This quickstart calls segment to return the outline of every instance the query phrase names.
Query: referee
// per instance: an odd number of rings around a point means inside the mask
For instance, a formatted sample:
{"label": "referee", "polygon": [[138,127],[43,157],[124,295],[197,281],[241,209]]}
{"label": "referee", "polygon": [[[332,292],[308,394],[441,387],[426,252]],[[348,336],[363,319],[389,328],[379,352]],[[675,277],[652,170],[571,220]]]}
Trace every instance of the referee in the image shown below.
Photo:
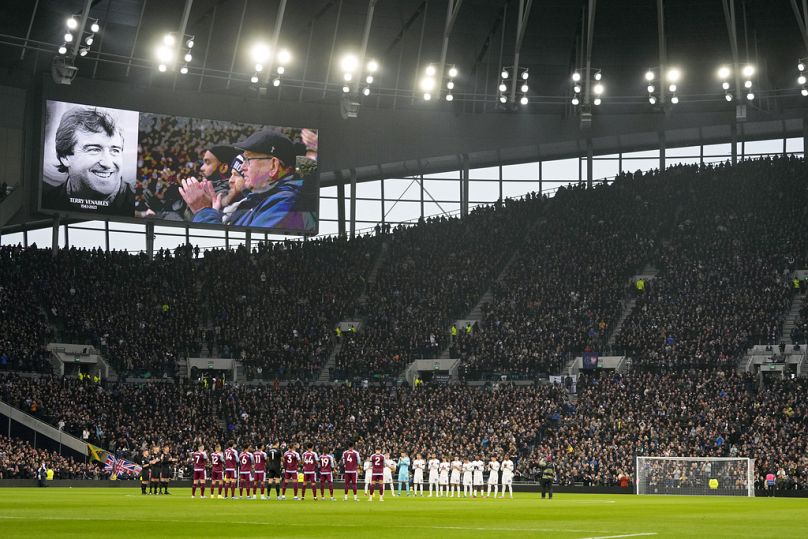
{"label": "referee", "polygon": [[281,464],[283,453],[279,446],[279,442],[274,442],[271,447],[267,449],[267,475],[268,485],[267,496],[269,499],[271,486],[274,482],[276,493],[276,500],[280,499]]}
{"label": "referee", "polygon": [[148,448],[142,450],[142,455],[138,457],[137,464],[141,467],[140,478],[142,495],[146,495],[149,486],[151,475],[151,458]]}
{"label": "referee", "polygon": [[541,495],[542,499],[545,499],[545,495],[549,493],[549,499],[552,499],[553,495],[553,484],[555,477],[555,468],[552,462],[552,456],[548,455],[547,460],[543,459],[539,462],[541,471]]}

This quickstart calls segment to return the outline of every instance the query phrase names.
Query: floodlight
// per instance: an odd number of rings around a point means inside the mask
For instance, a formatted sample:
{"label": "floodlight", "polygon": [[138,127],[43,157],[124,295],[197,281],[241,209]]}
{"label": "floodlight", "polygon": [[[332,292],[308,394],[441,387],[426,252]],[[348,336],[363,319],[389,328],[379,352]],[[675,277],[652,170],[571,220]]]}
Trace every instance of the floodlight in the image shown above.
{"label": "floodlight", "polygon": [[193,48],[195,43],[193,39],[193,38],[187,40],[186,45],[189,49]]}
{"label": "floodlight", "polygon": [[520,100],[520,104],[523,105],[527,105],[528,103],[528,99],[526,96],[522,96]]}
{"label": "floodlight", "polygon": [[263,71],[263,65],[259,63],[256,63],[255,67],[255,71],[259,72]]}
{"label": "floodlight", "polygon": [[278,75],[283,75],[285,72],[285,67],[281,65],[276,68],[276,71]]}
{"label": "floodlight", "polygon": [[79,55],[83,57],[87,55],[88,51],[88,49],[83,47],[79,50]]}
{"label": "floodlight", "polygon": [[273,86],[275,87],[279,87],[281,82],[279,78],[275,78],[273,81]]}
{"label": "floodlight", "polygon": [[63,44],[64,45],[60,46],[58,50],[59,54],[63,55],[66,54],[67,50],[66,46]]}
{"label": "floodlight", "polygon": [[168,33],[163,36],[163,44],[167,46],[173,46],[175,43],[175,38],[172,34]]}
{"label": "floodlight", "polygon": [[180,70],[181,75],[182,74],[186,74],[188,73],[188,69],[187,65],[183,65]]}
{"label": "floodlight", "polygon": [[454,78],[458,75],[458,71],[454,66],[450,68],[448,72],[449,77]]}
{"label": "floodlight", "polygon": [[572,78],[573,82],[579,82],[581,79],[581,75],[577,71],[572,74]]}
{"label": "floodlight", "polygon": [[597,97],[598,98],[595,98],[593,102],[594,104],[594,105],[598,106],[602,103],[601,98]]}
{"label": "floodlight", "polygon": [[93,22],[95,23],[92,23],[90,28],[91,32],[96,33],[97,33],[100,31],[100,27],[98,23],[97,22]]}
{"label": "floodlight", "polygon": [[527,84],[523,84],[520,88],[520,91],[523,93],[527,93],[529,89],[528,85]]}
{"label": "floodlight", "polygon": [[599,71],[594,74],[594,78],[596,81],[600,81],[602,77],[601,71],[600,73]]}
{"label": "floodlight", "polygon": [[446,101],[450,101],[449,102],[453,101],[453,95],[450,93],[448,93],[445,97]]}
{"label": "floodlight", "polygon": [[755,94],[754,93],[750,91],[746,96],[749,101],[750,101],[754,100],[755,96]]}
{"label": "floodlight", "polygon": [[78,23],[74,17],[69,17],[66,21],[67,28],[71,30],[75,30],[77,28],[78,24]]}
{"label": "floodlight", "polygon": [[375,73],[378,69],[378,63],[374,60],[370,60],[367,65],[367,71],[370,73]]}
{"label": "floodlight", "polygon": [[730,83],[725,81],[725,82],[722,83],[722,88],[725,90],[729,90],[730,86]]}
{"label": "floodlight", "polygon": [[350,82],[352,79],[352,74],[349,72],[345,72],[343,76],[343,77],[346,82]]}
{"label": "floodlight", "polygon": [[169,48],[165,46],[159,46],[156,51],[157,58],[161,63],[166,64],[173,60],[173,51]]}
{"label": "floodlight", "polygon": [[502,83],[499,86],[499,90],[500,92],[504,92],[507,91],[507,87],[506,84]]}
{"label": "floodlight", "polygon": [[525,72],[522,72],[521,76],[523,80],[528,80],[529,76],[529,74],[527,70],[523,71]]}
{"label": "floodlight", "polygon": [[256,73],[251,77],[250,81],[253,85],[254,84],[258,83],[259,79],[259,78]]}
{"label": "floodlight", "polygon": [[186,53],[184,56],[184,61],[187,63],[192,61],[192,56],[190,53]]}
{"label": "floodlight", "polygon": [[803,62],[799,62],[797,66],[797,69],[801,72],[805,70],[805,65]]}
{"label": "floodlight", "polygon": [[678,96],[674,96],[676,95],[672,96],[671,101],[672,104],[678,104],[679,102],[679,100]]}
{"label": "floodlight", "polygon": [[341,58],[340,65],[342,72],[352,72],[356,70],[358,66],[358,58],[353,54],[347,54]]}
{"label": "floodlight", "polygon": [[731,72],[730,68],[726,66],[721,66],[718,71],[718,77],[722,79],[726,79],[730,76]]}
{"label": "floodlight", "polygon": [[421,79],[420,85],[421,89],[425,92],[430,92],[434,89],[435,85],[435,79],[427,76]]}
{"label": "floodlight", "polygon": [[251,55],[254,62],[264,64],[266,63],[270,56],[270,52],[269,47],[265,44],[260,42],[253,45],[251,51]]}
{"label": "floodlight", "polygon": [[425,72],[428,77],[434,77],[436,73],[436,69],[434,65],[431,64],[426,67]]}
{"label": "floodlight", "polygon": [[93,44],[94,40],[94,39],[92,35],[85,37],[85,43],[87,46],[91,46]]}
{"label": "floodlight", "polygon": [[653,71],[650,70],[645,73],[645,80],[650,82],[654,80],[655,76],[653,72]]}
{"label": "floodlight", "polygon": [[164,72],[167,70],[167,66],[165,64],[161,63],[160,65],[159,63],[158,69],[160,72]]}
{"label": "floodlight", "polygon": [[575,97],[573,97],[571,101],[572,105],[577,106],[579,103],[580,102],[577,96]]}
{"label": "floodlight", "polygon": [[599,83],[599,84],[594,85],[593,90],[593,91],[596,95],[600,95],[604,92],[604,88],[602,84]]}
{"label": "floodlight", "polygon": [[507,70],[503,70],[501,73],[501,78],[504,79],[508,79],[509,75],[508,71]]}
{"label": "floodlight", "polygon": [[365,96],[369,96],[370,94],[370,89],[369,87],[365,87],[363,90],[363,95]]}
{"label": "floodlight", "polygon": [[669,87],[669,92],[676,92],[677,88],[677,85],[675,84],[670,84]]}
{"label": "floodlight", "polygon": [[574,92],[576,93],[580,93],[581,91],[581,86],[576,84],[573,88]]}
{"label": "floodlight", "polygon": [[732,94],[728,93],[726,94],[725,95],[725,100],[728,102],[732,101],[733,97]]}
{"label": "floodlight", "polygon": [[802,88],[801,91],[801,95],[804,96],[808,96],[808,89],[806,88]]}
{"label": "floodlight", "polygon": [[448,81],[447,84],[447,88],[450,90],[454,89],[455,83],[452,81]]}
{"label": "floodlight", "polygon": [[279,64],[284,65],[288,64],[291,60],[291,56],[290,52],[286,49],[281,49],[278,53],[277,60]]}
{"label": "floodlight", "polygon": [[431,96],[432,97],[430,93],[427,92],[423,94],[423,98],[426,102],[427,101],[431,100]]}
{"label": "floodlight", "polygon": [[744,87],[748,89],[752,87],[752,81],[750,80],[746,80],[744,83]]}
{"label": "floodlight", "polygon": [[755,70],[754,66],[750,65],[746,65],[745,67],[744,65],[742,72],[745,78],[750,78],[754,75],[755,71]]}
{"label": "floodlight", "polygon": [[507,97],[503,95],[499,98],[500,103],[505,104],[507,101]]}
{"label": "floodlight", "polygon": [[797,80],[798,82],[798,84],[803,85],[806,83],[806,78],[804,75],[800,75]]}
{"label": "floodlight", "polygon": [[649,97],[649,103],[653,105],[654,104],[656,103],[656,97],[652,95],[650,96]]}
{"label": "floodlight", "polygon": [[343,86],[342,89],[343,93],[348,93],[350,90],[351,89],[347,86]]}
{"label": "floodlight", "polygon": [[678,68],[671,68],[667,73],[667,80],[670,82],[674,83],[679,81],[681,74]]}
{"label": "floodlight", "polygon": [[73,35],[69,32],[64,35],[64,41],[68,43],[71,43],[73,40]]}
{"label": "floodlight", "polygon": [[374,78],[372,75],[368,75],[366,78],[366,83],[368,84],[372,84],[374,80]]}
{"label": "floodlight", "polygon": [[655,91],[655,87],[652,85],[648,85],[647,88],[648,93],[653,93]]}

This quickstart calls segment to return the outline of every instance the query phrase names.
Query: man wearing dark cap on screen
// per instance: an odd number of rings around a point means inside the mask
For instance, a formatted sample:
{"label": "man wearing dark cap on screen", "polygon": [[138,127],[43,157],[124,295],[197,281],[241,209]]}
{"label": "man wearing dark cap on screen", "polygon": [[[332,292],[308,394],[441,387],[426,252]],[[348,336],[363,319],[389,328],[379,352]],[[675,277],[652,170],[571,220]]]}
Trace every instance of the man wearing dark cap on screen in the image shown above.
{"label": "man wearing dark cap on screen", "polygon": [[204,153],[202,165],[200,168],[200,172],[206,179],[212,183],[216,194],[220,193],[227,194],[229,187],[229,181],[231,173],[231,167],[234,160],[241,152],[232,146],[220,145],[211,148]]}
{"label": "man wearing dark cap on screen", "polygon": [[[241,170],[244,180],[243,199],[226,222],[233,225],[261,228],[272,228],[294,231],[314,231],[316,224],[314,203],[310,208],[303,205],[310,202],[302,196],[304,180],[296,173],[296,157],[306,155],[307,149],[305,144],[293,142],[283,134],[270,130],[262,130],[233,146],[242,151],[244,162]],[[220,224],[224,222],[224,215],[221,209],[221,195],[216,195],[210,182],[199,182],[193,178],[183,180],[181,192],[190,209],[194,212],[194,222]]]}

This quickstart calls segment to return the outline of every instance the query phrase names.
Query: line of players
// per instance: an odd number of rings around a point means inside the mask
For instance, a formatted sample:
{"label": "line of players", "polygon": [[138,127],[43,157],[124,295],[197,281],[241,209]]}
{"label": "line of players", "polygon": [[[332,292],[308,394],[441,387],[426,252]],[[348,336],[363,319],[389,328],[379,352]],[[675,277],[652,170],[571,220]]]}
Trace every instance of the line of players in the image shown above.
{"label": "line of players", "polygon": [[[296,444],[282,453],[277,442],[267,449],[262,443],[254,449],[249,445],[241,452],[236,451],[234,442],[230,441],[223,452],[218,443],[209,456],[202,445],[192,454],[193,476],[192,497],[196,497],[197,487],[201,492],[201,497],[205,497],[208,463],[211,474],[211,497],[241,499],[247,493],[246,499],[257,499],[259,488],[262,501],[271,498],[269,493],[274,483],[277,500],[285,500],[287,487],[291,481],[294,492],[294,500],[305,500],[307,486],[311,486],[313,497],[317,501],[317,479],[319,474],[320,499],[325,500],[326,486],[331,500],[335,501],[333,484],[338,462],[331,453],[317,454],[309,443],[305,452],[299,455]],[[354,501],[358,501],[357,488],[358,477],[364,468],[365,476],[365,493],[373,500],[374,492],[378,490],[382,502],[386,484],[392,491],[392,474],[398,466],[398,496],[402,496],[402,486],[406,487],[406,495],[410,497],[410,465],[413,467],[413,495],[424,496],[424,472],[428,470],[429,497],[435,496],[462,497],[490,497],[493,488],[493,497],[497,497],[500,471],[502,475],[502,494],[498,497],[503,498],[507,488],[513,498],[514,464],[507,454],[501,464],[494,455],[486,465],[481,457],[473,461],[458,458],[438,460],[433,453],[426,462],[419,453],[412,462],[404,451],[397,463],[379,448],[364,462],[364,466],[360,469],[361,457],[352,444],[341,455],[344,483],[344,501],[352,489]],[[487,492],[483,493],[484,471],[488,471]],[[299,471],[302,464],[303,481],[299,481]],[[298,491],[302,484],[302,494],[298,499]],[[218,486],[218,495],[213,492]]]}

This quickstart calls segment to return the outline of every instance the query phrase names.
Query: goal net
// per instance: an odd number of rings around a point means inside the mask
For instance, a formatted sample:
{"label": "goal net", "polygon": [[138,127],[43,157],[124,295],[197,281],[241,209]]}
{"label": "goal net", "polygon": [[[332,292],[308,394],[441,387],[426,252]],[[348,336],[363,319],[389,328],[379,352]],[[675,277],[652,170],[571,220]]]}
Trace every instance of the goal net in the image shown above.
{"label": "goal net", "polygon": [[636,485],[637,495],[697,495],[720,496],[754,496],[754,459],[721,457],[638,457],[636,459],[637,480]]}

